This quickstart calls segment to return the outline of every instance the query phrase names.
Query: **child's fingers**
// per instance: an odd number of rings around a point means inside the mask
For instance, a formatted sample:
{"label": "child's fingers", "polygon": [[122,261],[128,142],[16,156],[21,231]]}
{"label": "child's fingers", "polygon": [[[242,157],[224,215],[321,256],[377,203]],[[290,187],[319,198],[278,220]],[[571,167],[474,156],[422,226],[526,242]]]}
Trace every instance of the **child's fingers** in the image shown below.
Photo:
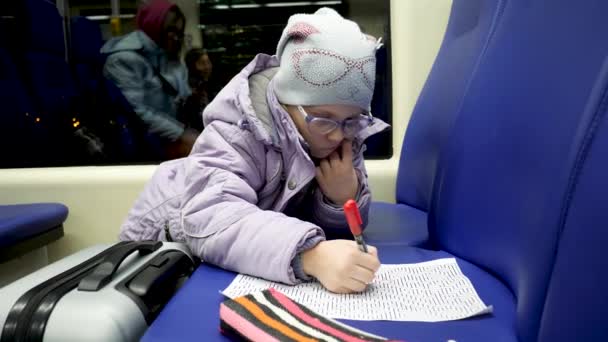
{"label": "child's fingers", "polygon": [[376,247],[369,245],[367,245],[368,251],[370,254],[376,257],[378,257],[378,253]]}
{"label": "child's fingers", "polygon": [[356,280],[366,285],[372,282],[375,276],[374,272],[366,268],[358,266],[353,271],[350,276],[351,278]]}
{"label": "child's fingers", "polygon": [[320,161],[319,166],[321,170],[322,170],[324,175],[328,175],[331,170],[330,162],[326,159],[324,159]]}
{"label": "child's fingers", "polygon": [[350,290],[349,293],[356,292],[361,292],[365,290],[367,285],[368,284],[357,279],[349,278],[350,279],[346,279],[342,282],[344,282],[343,288],[344,287]]}
{"label": "child's fingers", "polygon": [[331,166],[333,167],[340,163],[340,157],[337,151],[333,151],[328,158]]}
{"label": "child's fingers", "polygon": [[352,145],[352,141],[348,140],[345,140],[342,144],[342,161],[344,161],[352,163],[353,155]]}
{"label": "child's fingers", "polygon": [[318,185],[322,188],[320,189],[324,189],[326,184],[325,181],[325,177],[321,168],[319,167],[318,166],[315,170],[315,174]]}
{"label": "child's fingers", "polygon": [[336,292],[336,293],[343,294],[348,294],[353,292],[353,291],[343,286],[340,286]]}
{"label": "child's fingers", "polygon": [[373,272],[374,274],[380,267],[380,262],[376,255],[374,255],[367,253],[360,253],[362,254],[358,256],[356,261],[357,265],[365,268]]}

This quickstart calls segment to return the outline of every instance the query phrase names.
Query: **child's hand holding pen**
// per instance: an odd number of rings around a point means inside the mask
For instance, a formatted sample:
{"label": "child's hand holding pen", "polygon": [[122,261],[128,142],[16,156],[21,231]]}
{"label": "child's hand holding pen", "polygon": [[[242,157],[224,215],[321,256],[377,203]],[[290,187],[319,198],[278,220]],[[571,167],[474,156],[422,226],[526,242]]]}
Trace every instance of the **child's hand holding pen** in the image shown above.
{"label": "child's hand holding pen", "polygon": [[320,243],[315,247],[302,253],[302,262],[304,272],[314,277],[327,289],[332,292],[339,293],[345,293],[362,292],[373,280],[376,272],[380,266],[376,248],[368,245],[368,253],[361,252],[356,242],[348,240],[328,240]]}
{"label": "child's hand holding pen", "polygon": [[361,218],[355,201],[350,200],[345,203],[344,208],[345,215],[356,241],[340,240],[323,241],[313,248],[302,253],[302,262],[304,272],[318,279],[324,287],[333,292],[342,293],[362,292],[373,281],[375,274],[380,266],[376,247],[366,245],[361,234]]}

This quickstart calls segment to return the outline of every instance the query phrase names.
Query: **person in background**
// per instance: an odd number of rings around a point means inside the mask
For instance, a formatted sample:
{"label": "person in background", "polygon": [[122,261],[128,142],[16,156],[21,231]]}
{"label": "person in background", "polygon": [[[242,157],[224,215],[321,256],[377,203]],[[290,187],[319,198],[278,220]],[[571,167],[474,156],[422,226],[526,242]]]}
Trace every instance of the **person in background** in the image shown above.
{"label": "person in background", "polygon": [[213,66],[206,50],[199,48],[193,48],[186,53],[185,57],[185,61],[188,71],[188,80],[192,93],[185,103],[183,109],[180,113],[180,120],[190,127],[202,131],[203,127],[202,115],[203,111],[208,104],[213,96],[210,89],[209,84]]}
{"label": "person in background", "polygon": [[101,49],[102,54],[107,56],[104,68],[104,76],[116,84],[130,104],[144,126],[147,141],[153,141],[152,146],[158,146],[161,159],[173,159],[188,155],[199,133],[198,131],[188,128],[177,119],[180,105],[191,93],[187,79],[187,70],[180,60],[180,53],[183,47],[185,18],[178,6],[166,0],[152,0],[141,6],[136,17],[137,30],[124,36],[111,39]]}
{"label": "person in background", "polygon": [[360,208],[364,226],[367,221],[371,199],[363,157],[363,140],[388,128],[387,124],[373,117],[369,111],[374,87],[377,40],[361,32],[358,25],[329,8],[322,8],[313,14],[296,14],[290,18],[278,44],[276,56],[260,54],[224,87],[204,111],[205,128],[188,158],[162,163],[133,206],[121,228],[120,240],[155,240],[184,242],[203,261],[234,271],[288,284],[316,279],[328,290],[340,293],[361,292],[372,281],[380,265],[376,249],[370,246],[369,253],[361,252],[353,240],[326,240],[326,233],[344,237],[349,231],[342,205],[353,198]]}

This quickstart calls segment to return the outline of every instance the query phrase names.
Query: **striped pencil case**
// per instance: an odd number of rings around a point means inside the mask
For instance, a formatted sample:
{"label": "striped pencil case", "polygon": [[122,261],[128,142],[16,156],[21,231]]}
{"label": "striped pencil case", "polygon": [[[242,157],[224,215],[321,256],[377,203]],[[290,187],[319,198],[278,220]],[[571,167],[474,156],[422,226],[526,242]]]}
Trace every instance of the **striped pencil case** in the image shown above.
{"label": "striped pencil case", "polygon": [[347,341],[388,341],[387,339],[358,330],[326,317],[319,315],[294,301],[273,288],[267,290],[224,301],[220,306],[220,329],[223,334],[235,340],[252,341],[256,342],[261,341]]}

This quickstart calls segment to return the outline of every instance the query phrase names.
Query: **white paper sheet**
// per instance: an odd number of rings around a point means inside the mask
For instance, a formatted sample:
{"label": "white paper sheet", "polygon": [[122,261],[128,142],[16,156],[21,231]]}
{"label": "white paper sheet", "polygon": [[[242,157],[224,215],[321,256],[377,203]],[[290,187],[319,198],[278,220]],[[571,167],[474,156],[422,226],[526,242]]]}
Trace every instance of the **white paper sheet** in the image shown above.
{"label": "white paper sheet", "polygon": [[335,294],[325,290],[318,282],[306,283],[294,286],[290,286],[239,274],[234,280],[222,293],[228,297],[234,298],[272,287],[314,311],[327,317],[341,319],[370,320],[411,321],[436,322],[461,319],[492,312],[492,307],[484,304],[477,294],[470,281],[461,271],[454,258],[449,258],[414,264],[382,265],[374,281],[365,292],[357,294]]}

